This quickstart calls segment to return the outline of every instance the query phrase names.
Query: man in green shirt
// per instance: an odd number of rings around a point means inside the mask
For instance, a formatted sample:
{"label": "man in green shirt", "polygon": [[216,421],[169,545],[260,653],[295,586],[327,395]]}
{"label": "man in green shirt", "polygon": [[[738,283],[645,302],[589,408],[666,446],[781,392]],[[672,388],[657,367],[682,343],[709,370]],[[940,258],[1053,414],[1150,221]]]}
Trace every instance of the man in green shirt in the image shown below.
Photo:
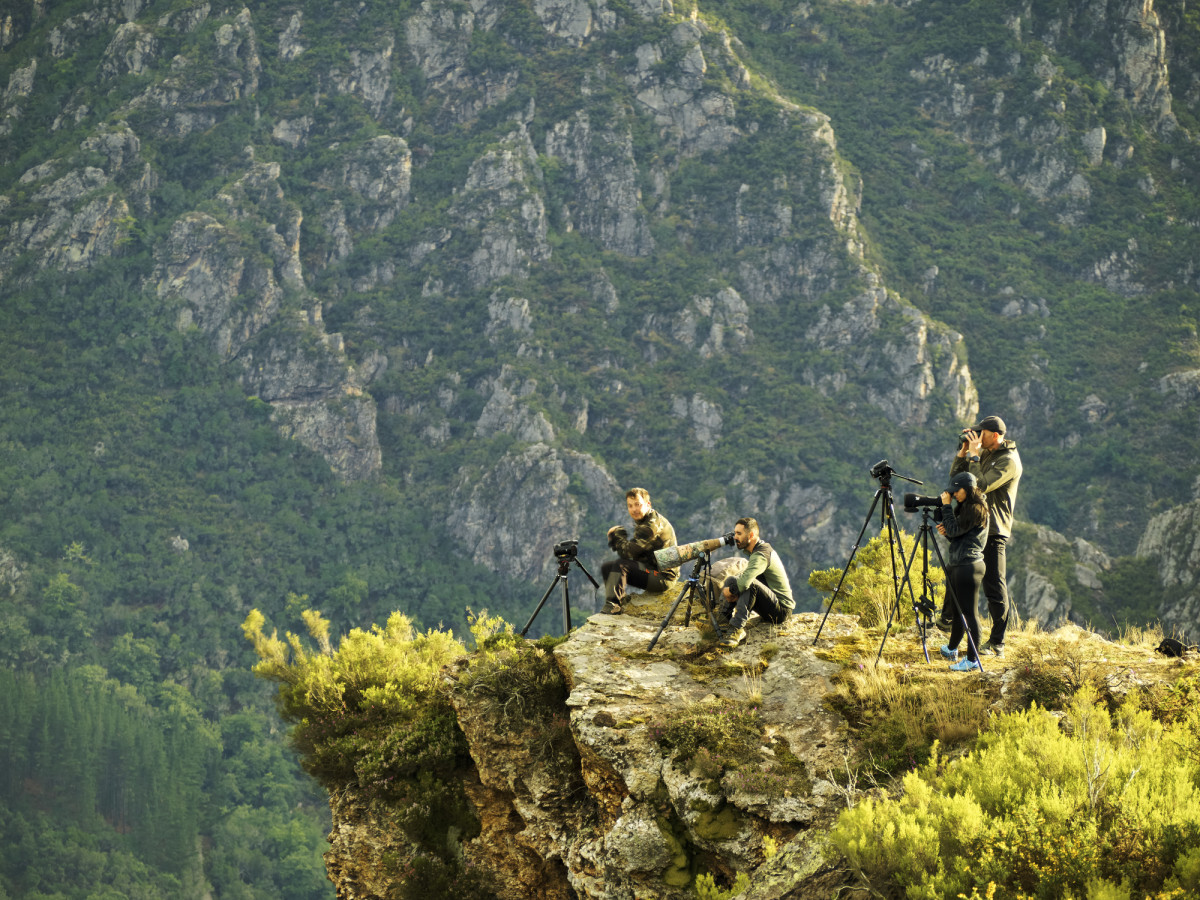
{"label": "man in green shirt", "polygon": [[717,646],[735,648],[746,638],[745,625],[751,612],[756,612],[766,621],[776,624],[784,623],[794,608],[795,604],[787,574],[778,555],[768,543],[760,539],[759,525],[754,518],[744,517],[737,521],[733,534],[736,547],[750,556],[747,566],[740,575],[727,577],[722,589],[723,613],[733,610],[729,618],[730,632]]}

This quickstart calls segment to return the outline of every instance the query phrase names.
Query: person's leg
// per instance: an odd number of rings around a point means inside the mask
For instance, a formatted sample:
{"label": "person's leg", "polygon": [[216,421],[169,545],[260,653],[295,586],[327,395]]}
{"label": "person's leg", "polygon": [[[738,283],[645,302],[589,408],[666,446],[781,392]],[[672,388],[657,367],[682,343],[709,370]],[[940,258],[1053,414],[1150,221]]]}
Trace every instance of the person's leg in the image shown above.
{"label": "person's leg", "polygon": [[951,637],[950,648],[957,649],[965,631],[970,638],[966,652],[968,660],[976,660],[979,647],[979,626],[977,613],[978,589],[984,569],[984,563],[980,560],[972,564],[952,566],[947,572],[948,586],[952,588],[962,615],[956,617]]}
{"label": "person's leg", "polygon": [[622,610],[622,605],[627,595],[627,589],[632,575],[636,578],[636,573],[641,570],[640,565],[632,560],[620,558],[602,563],[601,568],[602,581],[604,585],[606,602],[601,612],[612,614],[619,614]]}
{"label": "person's leg", "polygon": [[989,613],[991,617],[991,632],[987,643],[996,647],[1003,647],[1009,618],[1009,600],[1006,582],[1006,536],[990,535],[984,549],[985,572],[982,582],[982,588],[988,604]]}
{"label": "person's leg", "polygon": [[730,621],[731,628],[736,630],[745,626],[751,612],[756,612],[765,620],[774,624],[779,624],[786,620],[791,611],[779,601],[772,590],[759,580],[754,580],[739,596],[735,610]]}

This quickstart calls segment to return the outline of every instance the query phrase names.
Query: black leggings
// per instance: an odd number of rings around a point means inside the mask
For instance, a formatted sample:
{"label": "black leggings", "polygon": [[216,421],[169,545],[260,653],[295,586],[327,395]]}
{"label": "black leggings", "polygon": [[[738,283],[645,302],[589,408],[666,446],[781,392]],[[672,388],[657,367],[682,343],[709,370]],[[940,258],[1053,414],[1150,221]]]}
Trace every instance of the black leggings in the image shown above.
{"label": "black leggings", "polygon": [[[966,621],[966,630],[970,638],[967,650],[967,659],[976,660],[980,637],[980,631],[977,613],[978,593],[986,569],[984,561],[980,559],[971,563],[951,566],[946,569],[948,606],[952,617],[952,624],[948,645],[952,649],[957,649],[964,635],[964,617]],[[957,600],[958,608],[956,611],[951,595]]]}

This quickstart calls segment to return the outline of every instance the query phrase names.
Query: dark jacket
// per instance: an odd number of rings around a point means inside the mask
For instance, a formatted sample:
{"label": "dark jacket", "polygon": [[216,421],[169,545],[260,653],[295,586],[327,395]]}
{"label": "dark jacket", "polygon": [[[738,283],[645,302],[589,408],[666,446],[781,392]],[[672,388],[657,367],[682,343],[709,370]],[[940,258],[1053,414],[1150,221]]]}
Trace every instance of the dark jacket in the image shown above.
{"label": "dark jacket", "polygon": [[969,471],[977,478],[980,487],[985,493],[989,509],[989,533],[1007,537],[1011,535],[1017,491],[1023,468],[1016,443],[1006,439],[996,450],[980,452],[980,462],[973,462],[964,457],[954,457],[950,471],[950,477],[962,471]]}
{"label": "dark jacket", "polygon": [[754,579],[760,581],[769,588],[779,599],[782,606],[790,610],[795,608],[795,603],[787,574],[778,555],[768,543],[759,539],[750,555],[746,569],[736,577],[737,593],[743,593]]}
{"label": "dark jacket", "polygon": [[[655,510],[651,509],[641,520],[636,520],[634,534],[629,538],[624,528],[614,529],[609,540],[610,548],[621,557],[635,560],[651,571],[660,571],[653,552],[677,544],[674,530],[669,521]],[[661,574],[670,581],[678,577],[678,568],[661,570]]]}
{"label": "dark jacket", "polygon": [[[983,551],[988,535],[988,527],[985,522],[973,528],[965,528],[959,523],[953,503],[941,506],[941,523],[945,529],[945,536],[949,542],[946,566],[969,565],[983,558]],[[989,522],[993,516],[988,515]]]}

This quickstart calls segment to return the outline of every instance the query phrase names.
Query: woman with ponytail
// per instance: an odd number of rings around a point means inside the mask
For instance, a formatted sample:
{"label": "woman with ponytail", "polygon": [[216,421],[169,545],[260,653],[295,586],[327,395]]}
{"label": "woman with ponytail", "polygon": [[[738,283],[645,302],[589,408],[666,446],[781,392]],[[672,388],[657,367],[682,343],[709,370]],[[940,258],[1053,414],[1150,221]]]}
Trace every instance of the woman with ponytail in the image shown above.
{"label": "woman with ponytail", "polygon": [[[953,599],[949,605],[954,617],[948,644],[940,649],[943,657],[956,662],[949,667],[956,672],[979,669],[978,654],[980,634],[977,612],[978,593],[985,572],[984,549],[988,534],[988,506],[975,476],[964,470],[954,475],[947,489],[941,493],[939,532],[949,540],[946,577],[947,590]],[[958,647],[964,635],[964,621],[968,642],[965,658],[958,660]]]}

